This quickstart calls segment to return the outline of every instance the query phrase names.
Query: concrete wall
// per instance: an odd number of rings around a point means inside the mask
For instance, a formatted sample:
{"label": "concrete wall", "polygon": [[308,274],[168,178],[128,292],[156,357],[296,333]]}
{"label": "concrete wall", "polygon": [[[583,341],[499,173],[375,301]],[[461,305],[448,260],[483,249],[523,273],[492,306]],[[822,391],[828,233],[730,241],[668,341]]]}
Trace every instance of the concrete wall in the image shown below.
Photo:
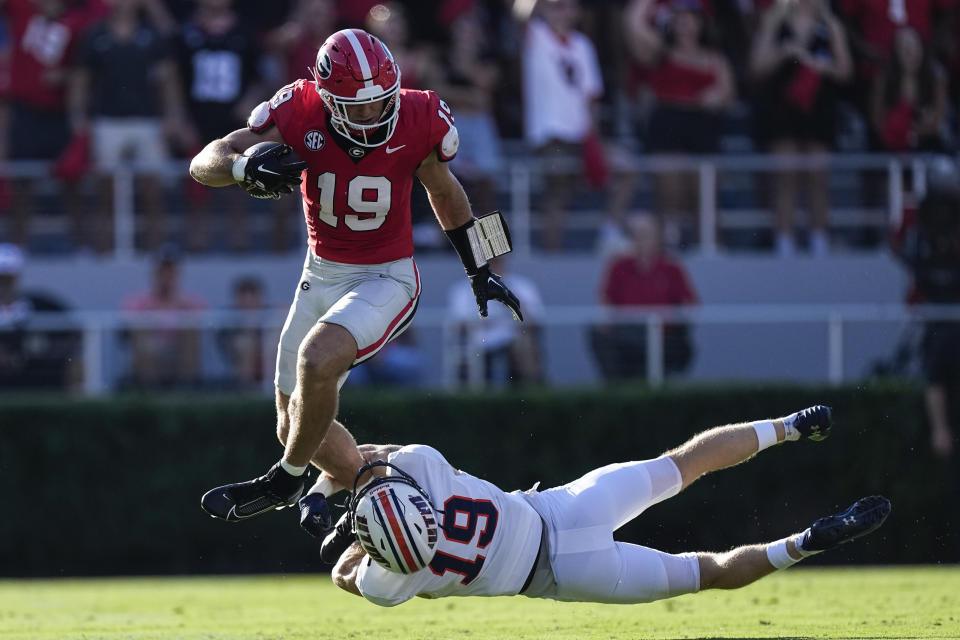
{"label": "concrete wall", "polygon": [[[908,281],[907,273],[886,253],[837,256],[818,260],[808,258],[778,259],[763,255],[731,255],[708,259],[692,256],[684,260],[703,303],[896,303],[902,300]],[[699,327],[693,332],[698,352],[689,376],[694,379],[759,379],[822,380],[826,377],[826,326],[794,323],[782,325],[715,325]],[[82,258],[36,260],[28,265],[23,277],[24,287],[55,293],[75,309],[117,309],[126,296],[147,286],[151,265],[145,258],[123,262]],[[255,274],[265,283],[268,303],[285,310],[297,284],[303,257],[293,255],[275,258],[244,258],[224,257],[186,258],[183,267],[183,289],[203,296],[213,308],[228,305],[231,281],[242,275]],[[539,286],[546,306],[593,305],[604,264],[588,254],[511,262],[510,269],[529,277]],[[582,327],[562,327],[547,330],[545,336],[549,380],[557,384],[595,383],[597,375]],[[890,356],[905,328],[889,323],[868,323],[845,326],[845,374],[854,377],[862,376],[876,358]],[[464,278],[462,267],[454,256],[426,255],[418,259],[423,283],[420,317],[436,320],[445,304],[448,288]],[[435,331],[421,331],[417,338],[429,361],[429,381],[440,381],[439,346]]]}

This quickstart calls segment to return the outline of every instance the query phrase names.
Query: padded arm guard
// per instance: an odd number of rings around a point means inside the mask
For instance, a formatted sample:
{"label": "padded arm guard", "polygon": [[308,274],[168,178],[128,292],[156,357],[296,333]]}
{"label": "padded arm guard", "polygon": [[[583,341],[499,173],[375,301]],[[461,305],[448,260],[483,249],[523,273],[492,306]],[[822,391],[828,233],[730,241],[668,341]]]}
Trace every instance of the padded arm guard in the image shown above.
{"label": "padded arm guard", "polygon": [[510,252],[512,248],[509,231],[501,213],[497,210],[482,217],[471,220],[457,228],[444,232],[457,252],[464,266],[468,276],[476,276],[481,267],[485,266],[488,260]]}

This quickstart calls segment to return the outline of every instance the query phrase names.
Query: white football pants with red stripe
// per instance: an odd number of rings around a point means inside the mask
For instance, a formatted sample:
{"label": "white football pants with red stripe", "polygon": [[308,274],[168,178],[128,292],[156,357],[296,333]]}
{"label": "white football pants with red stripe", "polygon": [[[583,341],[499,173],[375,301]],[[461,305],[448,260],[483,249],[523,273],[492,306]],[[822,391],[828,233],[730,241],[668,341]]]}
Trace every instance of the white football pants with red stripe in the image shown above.
{"label": "white football pants with red stripe", "polygon": [[[313,327],[320,321],[342,326],[356,339],[358,350],[354,365],[373,357],[390,340],[401,334],[413,317],[421,290],[419,273],[412,257],[377,265],[355,265],[324,260],[308,250],[302,274],[280,338],[275,379],[276,387],[289,396],[296,385],[297,358],[301,343]],[[347,379],[343,375],[340,385]]]}

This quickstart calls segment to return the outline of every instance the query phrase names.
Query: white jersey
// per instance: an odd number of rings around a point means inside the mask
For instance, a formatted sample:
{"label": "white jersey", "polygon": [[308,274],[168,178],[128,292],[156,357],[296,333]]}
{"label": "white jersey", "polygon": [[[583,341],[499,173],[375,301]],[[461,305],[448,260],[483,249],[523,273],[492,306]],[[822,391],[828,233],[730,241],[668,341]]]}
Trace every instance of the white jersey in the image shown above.
{"label": "white jersey", "polygon": [[437,551],[429,566],[413,574],[401,574],[388,571],[367,557],[362,560],[355,583],[365,599],[382,606],[394,606],[419,595],[426,597],[516,595],[521,590],[538,553],[542,530],[542,519],[519,492],[506,493],[491,483],[456,469],[434,448],[423,445],[409,445],[388,456],[388,461],[412,476],[429,495],[436,509],[442,511]]}

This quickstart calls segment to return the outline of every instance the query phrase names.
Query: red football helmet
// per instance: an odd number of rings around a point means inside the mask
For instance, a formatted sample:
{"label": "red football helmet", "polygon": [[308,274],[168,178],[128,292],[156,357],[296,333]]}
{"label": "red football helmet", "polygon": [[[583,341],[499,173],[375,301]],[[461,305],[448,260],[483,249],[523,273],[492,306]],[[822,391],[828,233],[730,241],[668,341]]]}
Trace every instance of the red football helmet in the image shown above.
{"label": "red football helmet", "polygon": [[[366,147],[380,146],[389,140],[396,126],[399,114],[400,70],[388,48],[376,37],[360,29],[344,29],[331,35],[317,52],[316,67],[312,70],[316,89],[331,114],[331,123],[334,130],[359,145]],[[347,111],[348,106],[372,103],[380,100],[385,100],[384,108],[377,122],[368,124],[357,123],[351,120]],[[385,133],[377,134],[381,127],[385,127]]]}

